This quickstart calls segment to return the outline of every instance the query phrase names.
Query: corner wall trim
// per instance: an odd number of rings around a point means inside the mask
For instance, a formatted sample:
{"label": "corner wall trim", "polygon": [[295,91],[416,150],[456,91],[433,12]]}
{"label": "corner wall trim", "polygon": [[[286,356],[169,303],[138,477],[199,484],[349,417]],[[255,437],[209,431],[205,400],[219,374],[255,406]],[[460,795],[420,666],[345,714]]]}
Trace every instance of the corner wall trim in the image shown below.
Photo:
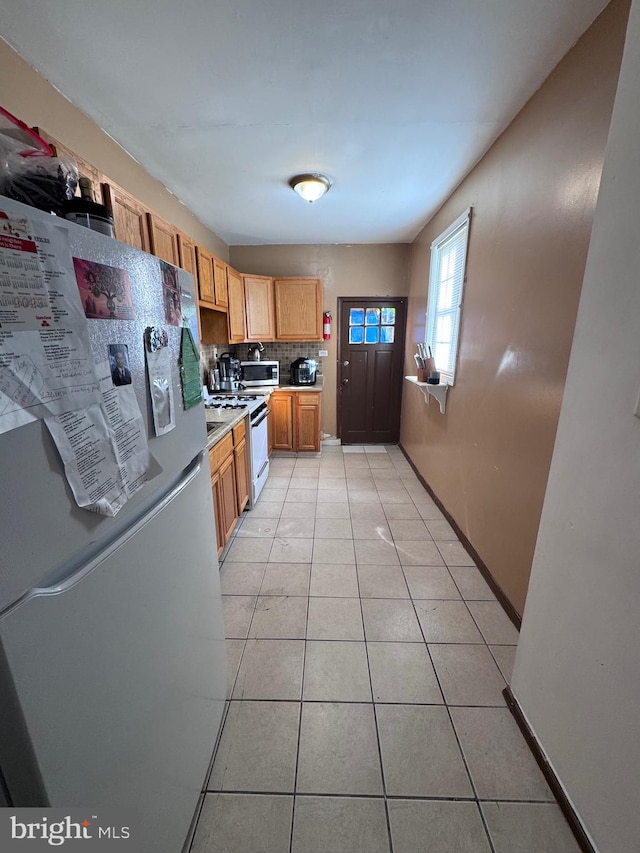
{"label": "corner wall trim", "polygon": [[416,475],[456,533],[462,545],[472,558],[489,586],[515,627],[520,630],[522,618],[513,606],[493,577],[490,571],[440,500],[418,470],[401,443],[399,447]]}
{"label": "corner wall trim", "polygon": [[555,772],[544,755],[543,749],[529,725],[520,706],[508,685],[502,692],[508,707],[523,735],[536,761],[560,807],[579,846],[583,853],[597,853],[582,825],[579,817],[570,802]]}

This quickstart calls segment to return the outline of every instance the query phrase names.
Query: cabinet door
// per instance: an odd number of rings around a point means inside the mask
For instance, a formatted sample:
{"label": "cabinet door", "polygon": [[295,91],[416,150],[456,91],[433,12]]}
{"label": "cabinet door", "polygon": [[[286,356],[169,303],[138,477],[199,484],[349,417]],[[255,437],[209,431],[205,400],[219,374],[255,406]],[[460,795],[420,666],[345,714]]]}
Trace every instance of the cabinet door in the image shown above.
{"label": "cabinet door", "polygon": [[213,306],[215,304],[212,256],[205,250],[199,246],[196,246],[196,257],[198,273],[198,282],[199,298],[200,302]]}
{"label": "cabinet door", "polygon": [[243,275],[246,319],[247,341],[271,341],[275,339],[273,280],[269,277]]}
{"label": "cabinet door", "polygon": [[237,507],[238,515],[240,515],[249,501],[249,485],[248,462],[246,439],[242,439],[234,449],[236,474],[237,496]]}
{"label": "cabinet door", "polygon": [[216,305],[222,308],[227,308],[228,304],[227,287],[227,268],[225,263],[214,256],[212,259],[213,264],[214,286],[215,301]]}
{"label": "cabinet door", "polygon": [[216,530],[217,548],[218,557],[220,556],[226,544],[225,531],[225,526],[223,512],[223,503],[219,470],[211,475],[211,482],[214,512],[214,517]]}
{"label": "cabinet door", "polygon": [[277,392],[272,395],[270,404],[273,421],[273,448],[277,450],[294,450],[293,417],[293,413],[294,393],[285,393]]}
{"label": "cabinet door", "polygon": [[191,274],[197,283],[196,244],[192,239],[181,233],[177,233],[177,243],[179,255],[179,266]]}
{"label": "cabinet door", "polygon": [[296,396],[295,415],[295,446],[297,451],[320,451],[320,393],[298,392]]}
{"label": "cabinet door", "polygon": [[179,256],[177,236],[177,230],[174,226],[157,216],[156,214],[147,213],[151,253],[163,260],[176,266],[179,266]]}
{"label": "cabinet door", "polygon": [[222,511],[224,519],[224,528],[225,544],[231,535],[235,526],[238,517],[237,504],[237,489],[235,469],[235,459],[232,452],[219,469],[220,484],[221,484]]}
{"label": "cabinet door", "polygon": [[111,182],[103,183],[103,195],[106,206],[111,210],[113,216],[115,235],[117,239],[143,251],[150,252],[150,244],[146,210],[139,201]]}
{"label": "cabinet door", "polygon": [[234,270],[230,267],[227,267],[228,309],[228,337],[229,343],[239,343],[244,342],[246,338],[245,325],[245,314],[244,289],[242,277]]}
{"label": "cabinet door", "polygon": [[276,327],[275,331],[277,340],[310,341],[322,339],[322,310],[323,292],[321,278],[283,278],[274,280],[274,291]]}

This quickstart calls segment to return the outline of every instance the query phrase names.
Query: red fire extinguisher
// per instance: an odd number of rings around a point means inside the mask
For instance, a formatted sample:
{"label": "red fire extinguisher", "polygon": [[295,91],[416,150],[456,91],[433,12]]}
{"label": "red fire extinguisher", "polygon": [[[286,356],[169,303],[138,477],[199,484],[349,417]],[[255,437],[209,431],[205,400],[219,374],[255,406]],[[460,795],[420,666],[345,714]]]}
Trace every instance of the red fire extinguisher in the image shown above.
{"label": "red fire extinguisher", "polygon": [[331,328],[332,316],[330,312],[325,311],[323,315],[323,340],[331,340]]}

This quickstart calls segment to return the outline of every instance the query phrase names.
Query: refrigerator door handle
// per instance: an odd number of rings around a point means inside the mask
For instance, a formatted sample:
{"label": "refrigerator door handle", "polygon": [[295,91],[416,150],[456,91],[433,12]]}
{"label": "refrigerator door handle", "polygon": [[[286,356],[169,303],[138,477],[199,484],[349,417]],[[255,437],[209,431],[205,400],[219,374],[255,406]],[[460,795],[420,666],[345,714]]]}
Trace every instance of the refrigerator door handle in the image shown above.
{"label": "refrigerator door handle", "polygon": [[204,465],[205,457],[205,451],[201,451],[179,478],[154,505],[124,531],[119,533],[111,542],[100,544],[98,553],[90,559],[82,561],[80,565],[72,565],[67,576],[61,579],[57,578],[53,585],[33,588],[14,602],[0,614],[0,619],[26,601],[37,596],[57,595],[69,589],[78,583],[134,536],[153,518],[184,491],[196,477]]}

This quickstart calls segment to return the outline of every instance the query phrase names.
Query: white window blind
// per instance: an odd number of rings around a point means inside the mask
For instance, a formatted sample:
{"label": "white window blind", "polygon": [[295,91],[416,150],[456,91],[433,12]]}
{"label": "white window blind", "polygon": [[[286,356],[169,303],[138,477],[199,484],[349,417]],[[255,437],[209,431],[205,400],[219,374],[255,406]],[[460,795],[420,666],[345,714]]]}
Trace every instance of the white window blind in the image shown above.
{"label": "white window blind", "polygon": [[470,207],[432,243],[428,306],[426,330],[426,343],[431,349],[436,365],[441,374],[441,382],[454,383],[457,359],[460,322],[465,276],[469,221],[471,212]]}

